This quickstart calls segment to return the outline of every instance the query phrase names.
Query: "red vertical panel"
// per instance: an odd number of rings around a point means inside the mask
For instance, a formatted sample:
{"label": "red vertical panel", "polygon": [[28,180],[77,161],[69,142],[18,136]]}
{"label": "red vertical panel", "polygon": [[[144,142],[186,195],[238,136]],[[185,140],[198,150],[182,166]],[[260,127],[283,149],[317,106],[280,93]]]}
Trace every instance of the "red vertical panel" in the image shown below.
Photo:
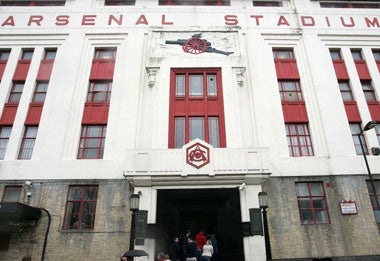
{"label": "red vertical panel", "polygon": [[380,73],[380,61],[377,60],[376,63],[379,71]]}
{"label": "red vertical panel", "polygon": [[368,106],[369,110],[372,120],[377,121],[375,122],[380,122],[380,103],[376,101],[377,102],[368,102]]}
{"label": "red vertical panel", "polygon": [[308,122],[308,118],[306,108],[304,103],[288,102],[283,102],[282,105],[283,113],[285,122],[287,123],[298,122],[298,123],[303,122]]}
{"label": "red vertical panel", "polygon": [[1,80],[7,63],[7,61],[0,61],[0,80]]}
{"label": "red vertical panel", "polygon": [[14,74],[13,80],[18,81],[22,81],[26,80],[27,75],[29,70],[30,64],[30,60],[20,60],[17,65],[16,70]]}
{"label": "red vertical panel", "polygon": [[292,59],[275,59],[275,64],[277,76],[278,79],[298,79],[300,78],[299,75],[296,61]]}
{"label": "red vertical panel", "polygon": [[103,103],[86,103],[85,106],[83,115],[82,124],[107,124],[108,118],[109,106],[108,102],[107,104]]}
{"label": "red vertical panel", "polygon": [[360,79],[363,80],[371,80],[371,77],[367,66],[365,62],[365,60],[356,60],[355,63],[356,68]]}
{"label": "red vertical panel", "polygon": [[38,125],[40,121],[41,113],[42,115],[43,104],[41,103],[38,103],[34,104],[30,104],[28,111],[27,117],[25,123],[27,125]]}
{"label": "red vertical panel", "polygon": [[344,102],[344,104],[347,116],[349,122],[361,122],[361,119],[359,111],[357,105],[355,101],[350,101],[352,102]]}
{"label": "red vertical panel", "polygon": [[349,80],[349,78],[347,70],[345,64],[343,60],[334,60],[333,63],[337,79],[340,80]]}
{"label": "red vertical panel", "polygon": [[114,69],[115,61],[113,60],[94,60],[92,65],[90,77],[91,80],[112,80],[113,78]]}
{"label": "red vertical panel", "polygon": [[0,124],[3,125],[13,125],[17,110],[18,106],[18,104],[5,104],[2,115],[0,120]]}
{"label": "red vertical panel", "polygon": [[50,78],[51,73],[54,61],[55,60],[42,60],[40,65],[37,77],[37,80],[49,80]]}

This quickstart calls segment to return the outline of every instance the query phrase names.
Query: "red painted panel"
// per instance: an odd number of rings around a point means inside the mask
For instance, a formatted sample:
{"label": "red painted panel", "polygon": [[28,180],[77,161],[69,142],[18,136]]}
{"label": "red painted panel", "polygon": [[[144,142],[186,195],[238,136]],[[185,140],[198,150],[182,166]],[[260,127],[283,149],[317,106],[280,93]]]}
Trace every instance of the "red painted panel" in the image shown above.
{"label": "red painted panel", "polygon": [[5,104],[2,115],[0,120],[0,124],[3,125],[13,125],[17,110],[18,106],[18,104],[14,104],[10,103],[9,104]]}
{"label": "red painted panel", "polygon": [[375,122],[380,122],[380,103],[376,101],[377,102],[367,102],[368,106],[372,120],[377,121]]}
{"label": "red painted panel", "polygon": [[340,80],[349,80],[349,78],[347,70],[345,64],[343,60],[337,60],[333,62],[334,68],[336,75],[337,79]]}
{"label": "red painted panel", "polygon": [[0,80],[1,80],[7,63],[7,61],[0,61]]}
{"label": "red painted panel", "polygon": [[113,79],[113,77],[115,61],[111,60],[94,60],[92,65],[90,77],[91,80],[104,80]]}
{"label": "red painted panel", "polygon": [[380,61],[376,61],[379,72],[380,72]]}
{"label": "red painted panel", "polygon": [[109,105],[108,103],[86,103],[85,106],[83,115],[82,124],[107,124],[108,119]]}
{"label": "red painted panel", "polygon": [[38,125],[40,121],[40,119],[42,112],[43,107],[43,103],[31,103],[28,110],[27,117],[25,121],[25,125]]}
{"label": "red painted panel", "polygon": [[54,61],[55,60],[42,60],[40,65],[37,77],[37,80],[49,80],[50,78],[51,73]]}
{"label": "red painted panel", "polygon": [[14,74],[13,80],[18,81],[22,81],[26,80],[27,75],[29,70],[30,64],[30,60],[20,60],[17,65],[16,70]]}
{"label": "red painted panel", "polygon": [[355,61],[355,65],[360,79],[363,80],[371,80],[371,77],[367,66],[364,59],[359,61]]}
{"label": "red painted panel", "polygon": [[298,123],[305,122],[309,122],[306,109],[304,102],[283,102],[282,105],[283,113],[285,122],[288,123],[296,122]]}
{"label": "red painted panel", "polygon": [[300,78],[299,75],[296,60],[292,59],[277,59],[276,61],[275,59],[275,64],[277,76],[278,79],[298,79]]}
{"label": "red painted panel", "polygon": [[357,105],[355,101],[352,101],[348,102],[344,102],[344,104],[347,116],[349,122],[361,122],[361,119],[359,111]]}

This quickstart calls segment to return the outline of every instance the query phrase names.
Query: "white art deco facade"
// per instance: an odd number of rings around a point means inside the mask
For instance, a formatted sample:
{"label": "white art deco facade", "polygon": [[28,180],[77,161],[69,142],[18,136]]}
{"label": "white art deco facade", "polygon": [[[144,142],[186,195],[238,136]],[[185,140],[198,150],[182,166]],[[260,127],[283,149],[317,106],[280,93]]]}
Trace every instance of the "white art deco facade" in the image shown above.
{"label": "white art deco facade", "polygon": [[379,210],[375,196],[380,194],[379,126],[367,130],[366,123],[380,121],[380,5],[377,1],[279,0],[272,1],[232,0],[197,1],[153,0],[117,1],[101,0],[31,1],[0,1],[0,252],[0,260],[117,260],[130,247],[131,217],[129,198],[131,194],[139,194],[139,210],[136,214],[135,248],[145,250],[149,255],[135,260],[155,260],[159,251],[167,252],[171,239],[189,229],[194,233],[202,229],[208,234],[216,234],[219,241],[219,260],[254,261],[266,260],[267,256],[257,193],[264,191],[268,194],[268,222],[271,254],[274,260],[380,260]]}

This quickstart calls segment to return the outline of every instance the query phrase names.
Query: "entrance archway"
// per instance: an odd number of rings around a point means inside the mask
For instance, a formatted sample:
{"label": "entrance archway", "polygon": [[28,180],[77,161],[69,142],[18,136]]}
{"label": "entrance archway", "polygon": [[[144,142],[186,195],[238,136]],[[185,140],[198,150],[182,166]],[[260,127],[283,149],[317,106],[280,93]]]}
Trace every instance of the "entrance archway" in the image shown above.
{"label": "entrance archway", "polygon": [[217,238],[219,247],[219,260],[222,261],[244,261],[243,239],[241,223],[240,200],[238,188],[222,188],[220,189],[178,189],[158,190],[157,193],[156,239],[156,252],[163,251],[167,253],[172,238],[176,236],[182,235],[184,231],[191,229],[193,237],[202,228],[206,234],[215,234]]}

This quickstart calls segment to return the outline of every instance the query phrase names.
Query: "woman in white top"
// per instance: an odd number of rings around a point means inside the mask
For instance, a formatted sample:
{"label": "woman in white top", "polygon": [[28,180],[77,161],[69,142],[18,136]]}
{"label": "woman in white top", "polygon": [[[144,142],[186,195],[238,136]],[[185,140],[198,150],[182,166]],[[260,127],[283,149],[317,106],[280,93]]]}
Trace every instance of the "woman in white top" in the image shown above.
{"label": "woman in white top", "polygon": [[201,259],[203,261],[210,261],[213,254],[213,247],[211,241],[212,240],[207,240],[205,245],[203,247]]}

